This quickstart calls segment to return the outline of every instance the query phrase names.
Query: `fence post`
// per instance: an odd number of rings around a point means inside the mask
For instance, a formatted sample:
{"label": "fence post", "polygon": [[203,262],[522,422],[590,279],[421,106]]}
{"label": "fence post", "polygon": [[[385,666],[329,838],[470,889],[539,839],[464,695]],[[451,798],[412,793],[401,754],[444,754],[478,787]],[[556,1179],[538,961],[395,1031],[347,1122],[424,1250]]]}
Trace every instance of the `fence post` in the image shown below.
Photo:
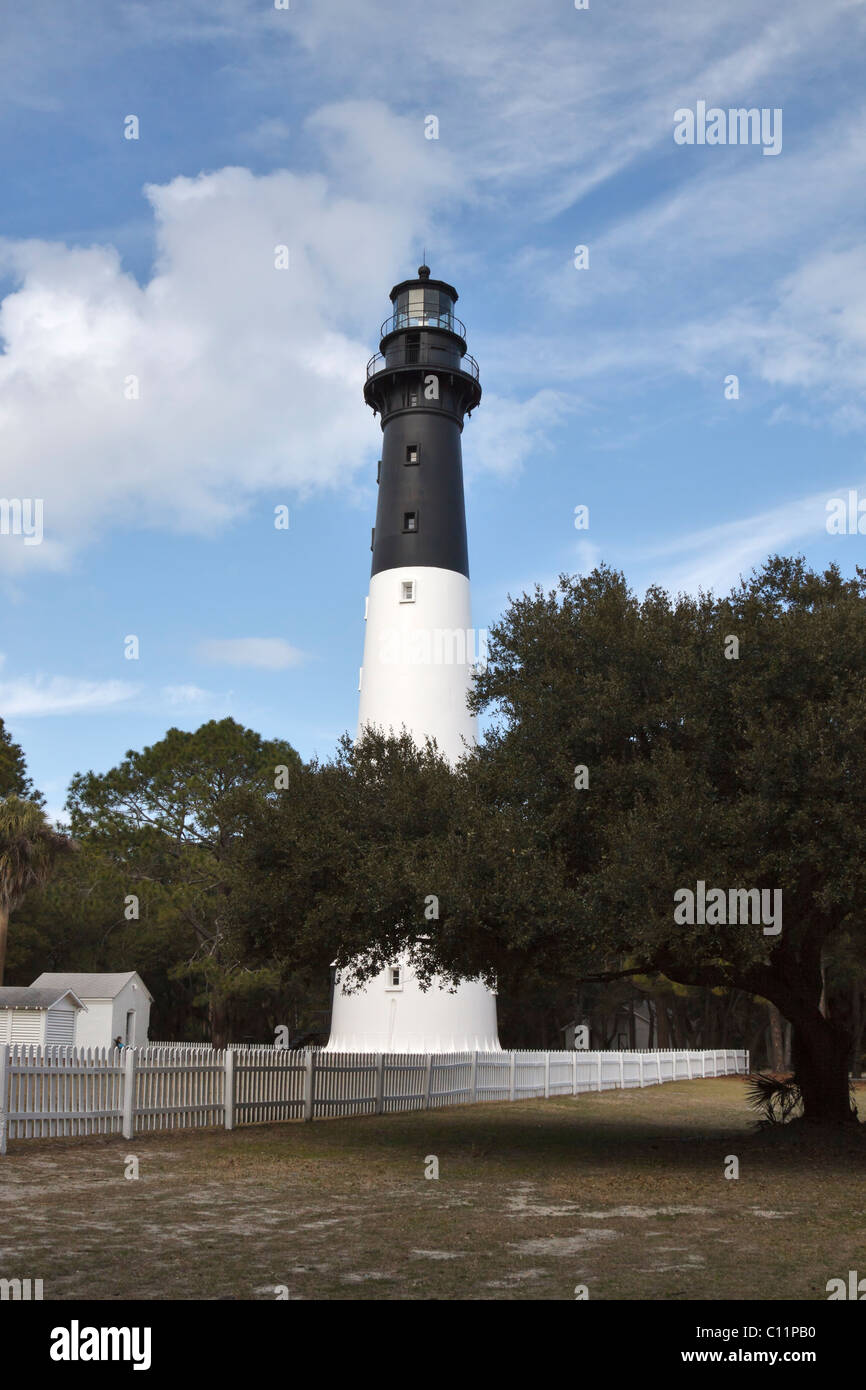
{"label": "fence post", "polygon": [[124,1051],[123,1061],[124,1067],[124,1081],[122,1131],[123,1137],[129,1139],[133,1137],[134,1129],[135,1070],[135,1053],[133,1047],[127,1047]]}
{"label": "fence post", "polygon": [[233,1130],[235,1122],[235,1056],[232,1049],[226,1047],[224,1066],[225,1070],[224,1083],[224,1122],[226,1130]]}
{"label": "fence post", "polygon": [[687,1071],[688,1079],[691,1080],[692,1078],[692,1072],[691,1053],[688,1049],[686,1053]]}
{"label": "fence post", "polygon": [[550,1053],[548,1050],[545,1055],[545,1098],[549,1098],[550,1094]]}
{"label": "fence post", "polygon": [[509,1089],[509,1100],[514,1102],[516,1095],[516,1054],[513,1050],[511,1053],[510,1066]]}
{"label": "fence post", "polygon": [[7,1130],[8,1120],[7,1093],[9,1070],[9,1065],[11,1048],[4,1043],[0,1048],[0,1156],[5,1155],[7,1148]]}
{"label": "fence post", "polygon": [[431,1096],[432,1084],[432,1072],[433,1054],[428,1053],[426,1059],[425,1070],[424,1093],[424,1109],[429,1109]]}
{"label": "fence post", "polygon": [[475,1103],[477,1100],[477,1083],[478,1061],[478,1053],[476,1050],[472,1055],[470,1078],[470,1103]]}
{"label": "fence post", "polygon": [[314,1056],[312,1048],[308,1047],[305,1051],[304,1062],[304,1088],[303,1117],[305,1121],[312,1121],[314,1117]]}
{"label": "fence post", "polygon": [[598,1066],[597,1091],[602,1092],[602,1052],[597,1053],[598,1059]]}
{"label": "fence post", "polygon": [[625,1089],[624,1064],[624,1053],[620,1050],[619,1059],[620,1083],[620,1089]]}
{"label": "fence post", "polygon": [[573,1063],[572,1067],[573,1075],[573,1094],[575,1097],[578,1093],[578,1054],[576,1048],[573,1053]]}
{"label": "fence post", "polygon": [[745,1074],[749,1076],[750,1068],[750,1054],[749,1050],[745,1050]]}
{"label": "fence post", "polygon": [[639,1052],[639,1084],[640,1088],[643,1088],[645,1084],[644,1075],[644,1052]]}
{"label": "fence post", "polygon": [[375,1102],[374,1113],[381,1114],[384,1112],[384,1085],[385,1063],[385,1054],[381,1052],[378,1057],[376,1072]]}

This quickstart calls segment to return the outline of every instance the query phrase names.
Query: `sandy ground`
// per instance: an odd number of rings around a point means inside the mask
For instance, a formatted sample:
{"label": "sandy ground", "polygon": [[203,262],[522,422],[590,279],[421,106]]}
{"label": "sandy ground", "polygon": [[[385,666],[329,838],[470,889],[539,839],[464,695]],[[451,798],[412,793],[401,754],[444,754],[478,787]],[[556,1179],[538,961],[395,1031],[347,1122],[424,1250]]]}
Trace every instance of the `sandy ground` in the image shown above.
{"label": "sandy ground", "polygon": [[[741,1079],[729,1078],[637,1090],[401,1115],[256,1127],[234,1131],[183,1131],[135,1137],[12,1142],[0,1166],[0,1278],[42,1278],[46,1299],[573,1299],[582,1285],[592,1299],[826,1299],[826,1280],[866,1268],[866,1149],[861,1136],[827,1141],[800,1134],[755,1134]],[[439,1161],[439,1179],[424,1177],[433,1156]],[[732,1156],[739,1161],[739,1179],[725,1178]],[[860,1089],[860,1110],[866,1114],[866,1088]]]}

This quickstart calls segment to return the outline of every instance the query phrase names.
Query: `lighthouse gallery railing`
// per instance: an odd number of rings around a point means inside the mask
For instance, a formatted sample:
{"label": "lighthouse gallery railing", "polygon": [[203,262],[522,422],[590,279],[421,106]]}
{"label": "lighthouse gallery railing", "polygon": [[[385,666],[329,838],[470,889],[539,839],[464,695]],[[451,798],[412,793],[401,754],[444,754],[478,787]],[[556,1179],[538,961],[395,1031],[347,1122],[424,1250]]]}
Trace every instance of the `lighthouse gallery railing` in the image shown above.
{"label": "lighthouse gallery railing", "polygon": [[468,353],[458,356],[455,352],[439,347],[428,345],[389,349],[386,355],[378,352],[368,361],[366,371],[367,379],[388,370],[421,365],[429,365],[443,372],[458,371],[479,380],[479,367],[477,361]]}

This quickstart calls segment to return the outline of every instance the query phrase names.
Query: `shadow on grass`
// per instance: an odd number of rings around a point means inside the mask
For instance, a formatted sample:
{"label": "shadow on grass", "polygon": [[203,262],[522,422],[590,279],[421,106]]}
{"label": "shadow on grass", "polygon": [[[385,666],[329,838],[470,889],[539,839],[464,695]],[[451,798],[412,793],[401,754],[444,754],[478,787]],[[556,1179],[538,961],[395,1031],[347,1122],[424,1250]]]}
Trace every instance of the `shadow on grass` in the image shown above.
{"label": "shadow on grass", "polygon": [[461,1164],[535,1170],[540,1178],[569,1168],[590,1171],[595,1168],[643,1171],[654,1168],[715,1171],[728,1153],[759,1158],[763,1169],[791,1170],[815,1160],[825,1172],[847,1173],[866,1164],[866,1125],[827,1130],[801,1124],[759,1130],[746,1099],[745,1081],[720,1084],[714,1097],[703,1096],[671,1095],[671,1088],[643,1094],[632,1108],[627,1105],[629,1093],[557,1098],[340,1119],[317,1120],[311,1125],[268,1126],[240,1131],[249,1145],[261,1144],[275,1158],[283,1144],[293,1155],[306,1152],[323,1160],[343,1160],[351,1153],[366,1161],[403,1159],[414,1166],[427,1154],[461,1160]]}

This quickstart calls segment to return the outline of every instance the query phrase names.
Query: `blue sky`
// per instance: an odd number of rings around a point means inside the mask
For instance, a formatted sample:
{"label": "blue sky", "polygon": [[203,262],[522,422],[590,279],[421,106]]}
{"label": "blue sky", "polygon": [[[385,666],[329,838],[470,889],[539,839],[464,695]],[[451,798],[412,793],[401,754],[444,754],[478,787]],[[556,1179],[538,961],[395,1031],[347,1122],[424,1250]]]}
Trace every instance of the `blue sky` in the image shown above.
{"label": "blue sky", "polygon": [[[726,588],[772,551],[801,551],[818,566],[836,558],[847,574],[864,561],[863,537],[827,534],[826,501],[866,485],[863,441],[866,328],[864,10],[863,0],[728,0],[717,6],[625,0],[577,11],[569,0],[439,0],[292,0],[288,11],[250,0],[35,3],[2,18],[0,104],[3,205],[0,247],[0,497],[44,499],[43,544],[0,534],[0,709],[56,813],[75,770],[105,769],[166,731],[226,715],[325,757],[355,720],[380,432],[361,394],[391,284],[414,273],[425,245],[433,274],[456,284],[485,399],[463,434],[475,621],[489,627],[514,593],[604,560],[624,569],[634,587]],[[782,152],[767,157],[757,145],[677,145],[674,111],[707,106],[782,109]],[[290,507],[290,530],[274,530],[274,507]],[[590,506],[589,530],[573,528],[576,505]],[[289,270],[274,269],[275,245],[289,246]],[[139,637],[139,660],[123,658],[127,635]],[[139,139],[124,139],[126,116],[139,117]],[[739,400],[724,398],[728,375],[739,377]],[[589,247],[589,267],[574,267],[577,244]],[[438,117],[439,139],[424,138],[427,116]]]}

